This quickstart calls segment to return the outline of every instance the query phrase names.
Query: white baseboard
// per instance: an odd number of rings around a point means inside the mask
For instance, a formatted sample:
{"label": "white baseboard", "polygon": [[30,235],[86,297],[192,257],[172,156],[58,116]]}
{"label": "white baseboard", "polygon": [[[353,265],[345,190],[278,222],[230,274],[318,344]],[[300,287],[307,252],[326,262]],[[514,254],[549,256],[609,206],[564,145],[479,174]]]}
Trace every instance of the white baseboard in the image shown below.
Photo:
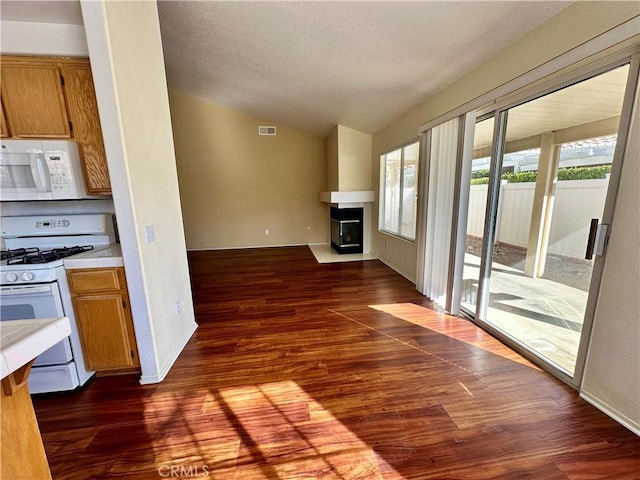
{"label": "white baseboard", "polygon": [[640,436],[640,424],[636,421],[634,421],[601,401],[597,398],[585,392],[580,392],[580,397],[584,400],[622,425],[638,436]]}
{"label": "white baseboard", "polygon": [[186,332],[181,342],[171,355],[165,362],[158,372],[150,375],[142,375],[139,380],[140,384],[154,384],[163,381],[180,354],[184,349],[187,343],[197,329],[198,325],[194,322]]}
{"label": "white baseboard", "polygon": [[415,278],[413,278],[408,274],[395,266],[389,263],[384,259],[379,257],[378,260],[379,260],[387,266],[401,275],[411,282],[412,282],[415,286],[416,282]]}
{"label": "white baseboard", "polygon": [[187,251],[208,251],[229,250],[252,249],[260,248],[285,247],[292,247],[307,246],[307,244],[278,244],[276,245],[262,245],[240,246],[218,247],[192,248],[187,248]]}

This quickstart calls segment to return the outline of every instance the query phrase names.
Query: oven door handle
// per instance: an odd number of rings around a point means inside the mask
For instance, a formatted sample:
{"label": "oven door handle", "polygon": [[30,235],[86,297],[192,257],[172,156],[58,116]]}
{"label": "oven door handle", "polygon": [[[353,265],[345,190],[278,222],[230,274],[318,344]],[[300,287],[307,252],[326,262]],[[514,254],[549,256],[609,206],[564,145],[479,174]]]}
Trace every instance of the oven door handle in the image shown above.
{"label": "oven door handle", "polygon": [[23,286],[3,286],[0,291],[0,296],[14,296],[30,294],[39,293],[51,293],[51,286],[47,285],[27,285]]}

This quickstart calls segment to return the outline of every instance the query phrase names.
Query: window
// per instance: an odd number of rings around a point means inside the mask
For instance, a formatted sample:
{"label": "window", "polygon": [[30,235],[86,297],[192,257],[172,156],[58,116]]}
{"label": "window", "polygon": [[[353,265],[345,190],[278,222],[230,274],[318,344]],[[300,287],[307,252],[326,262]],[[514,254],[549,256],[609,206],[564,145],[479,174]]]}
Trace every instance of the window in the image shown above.
{"label": "window", "polygon": [[419,142],[415,142],[387,153],[381,156],[381,197],[379,230],[411,240],[415,240],[416,228],[417,190]]}

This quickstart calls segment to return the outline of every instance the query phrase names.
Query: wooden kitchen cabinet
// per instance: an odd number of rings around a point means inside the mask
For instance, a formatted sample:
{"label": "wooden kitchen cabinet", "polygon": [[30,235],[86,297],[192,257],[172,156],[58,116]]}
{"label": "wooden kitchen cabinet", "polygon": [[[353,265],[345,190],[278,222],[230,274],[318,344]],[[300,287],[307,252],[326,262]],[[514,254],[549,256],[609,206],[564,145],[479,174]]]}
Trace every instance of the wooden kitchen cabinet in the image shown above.
{"label": "wooden kitchen cabinet", "polygon": [[2,131],[2,136],[12,138],[32,138],[37,139],[70,138],[77,142],[82,164],[86,191],[92,195],[111,195],[111,188],[106,156],[90,64],[88,59],[76,59],[49,57],[0,56],[1,81],[0,87],[4,112]]}
{"label": "wooden kitchen cabinet", "polygon": [[8,125],[7,127],[6,119],[4,113],[4,109],[0,101],[0,137],[4,138],[9,136]]}
{"label": "wooden kitchen cabinet", "polygon": [[73,127],[73,138],[77,141],[83,161],[84,176],[86,189],[88,194],[111,194],[111,188],[100,122],[91,69],[88,62],[64,64],[65,91],[67,95],[67,103],[70,117]]}
{"label": "wooden kitchen cabinet", "polygon": [[110,268],[84,269],[69,270],[67,274],[86,365],[87,369],[105,373],[119,373],[139,370],[139,361],[124,271],[122,267]]}
{"label": "wooden kitchen cabinet", "polygon": [[71,133],[63,91],[61,74],[59,66],[54,63],[30,60],[23,60],[16,62],[3,60],[1,66],[1,94],[7,122],[13,137],[22,138],[71,138]]}

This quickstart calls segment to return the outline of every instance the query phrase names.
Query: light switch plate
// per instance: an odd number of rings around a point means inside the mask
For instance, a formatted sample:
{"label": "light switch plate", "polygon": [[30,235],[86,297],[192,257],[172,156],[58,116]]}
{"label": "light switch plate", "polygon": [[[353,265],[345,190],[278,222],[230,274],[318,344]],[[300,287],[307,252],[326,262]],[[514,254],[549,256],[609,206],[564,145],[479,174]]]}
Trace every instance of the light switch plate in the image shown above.
{"label": "light switch plate", "polygon": [[145,233],[146,243],[151,243],[155,241],[155,237],[154,226],[152,225],[148,225],[144,227],[145,229]]}

